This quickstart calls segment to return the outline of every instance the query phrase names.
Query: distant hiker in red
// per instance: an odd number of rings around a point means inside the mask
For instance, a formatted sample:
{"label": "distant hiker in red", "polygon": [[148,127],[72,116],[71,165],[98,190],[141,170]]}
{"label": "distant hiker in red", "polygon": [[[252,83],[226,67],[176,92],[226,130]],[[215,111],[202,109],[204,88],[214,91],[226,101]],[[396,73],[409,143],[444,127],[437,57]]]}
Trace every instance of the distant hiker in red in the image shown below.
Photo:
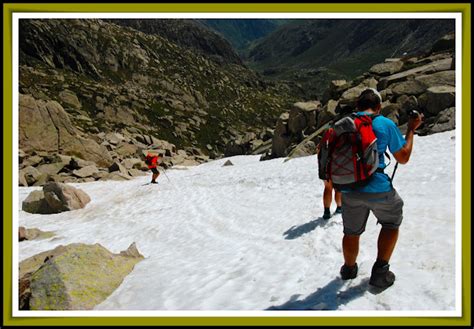
{"label": "distant hiker in red", "polygon": [[159,160],[159,156],[156,154],[147,153],[145,161],[148,166],[149,170],[150,168],[152,172],[152,178],[151,183],[153,184],[157,184],[156,180],[160,174],[157,168],[160,162]]}

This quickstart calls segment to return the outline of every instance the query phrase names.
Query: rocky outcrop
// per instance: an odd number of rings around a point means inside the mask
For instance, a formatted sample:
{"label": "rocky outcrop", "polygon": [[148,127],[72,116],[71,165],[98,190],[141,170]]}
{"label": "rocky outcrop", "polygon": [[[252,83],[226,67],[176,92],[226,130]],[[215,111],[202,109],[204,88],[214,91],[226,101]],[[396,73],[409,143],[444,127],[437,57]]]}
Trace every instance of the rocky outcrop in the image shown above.
{"label": "rocky outcrop", "polygon": [[30,213],[47,214],[51,214],[83,208],[90,202],[90,198],[84,191],[62,183],[50,182],[46,183],[41,191],[32,191],[22,203],[22,210]]}
{"label": "rocky outcrop", "polygon": [[99,244],[91,245],[75,243],[64,246],[61,245],[52,250],[41,253],[20,262],[19,267],[19,298],[21,310],[90,310],[105,299],[121,284],[123,280],[133,269],[136,264],[144,258],[138,251],[134,242],[128,249],[117,254],[112,253]]}
{"label": "rocky outcrop", "polygon": [[301,110],[296,110],[295,106],[288,112],[282,113],[277,121],[272,142],[272,149],[268,151],[262,156],[262,160],[278,157],[289,156],[294,157],[314,154],[315,144],[319,142],[321,133],[327,128],[327,124],[336,120],[342,116],[352,112],[356,109],[356,101],[361,92],[367,88],[377,88],[383,99],[381,114],[392,120],[402,128],[408,122],[408,114],[412,109],[423,113],[425,118],[424,124],[417,130],[417,134],[424,135],[444,131],[455,128],[455,73],[451,65],[454,59],[453,48],[446,46],[447,51],[430,52],[418,57],[406,57],[398,59],[390,58],[386,62],[374,65],[368,72],[349,82],[341,81],[332,81],[324,93],[323,102],[316,107],[315,121],[304,116]]}
{"label": "rocky outcrop", "polygon": [[90,139],[82,137],[79,132],[71,123],[69,116],[58,102],[54,101],[48,101],[36,100],[32,96],[20,94],[19,105],[19,145],[22,150],[27,153],[35,151],[55,152],[68,155],[75,155],[83,159],[93,161],[100,166],[104,166],[111,163],[112,159],[106,150],[94,141]]}
{"label": "rocky outcrop", "polygon": [[234,50],[228,41],[218,34],[197,21],[188,19],[148,19],[144,20],[132,19],[113,19],[108,21],[121,25],[130,27],[148,34],[155,34],[165,38],[184,47],[196,50],[212,59],[218,63],[230,63],[242,65],[242,61],[238,55]]}

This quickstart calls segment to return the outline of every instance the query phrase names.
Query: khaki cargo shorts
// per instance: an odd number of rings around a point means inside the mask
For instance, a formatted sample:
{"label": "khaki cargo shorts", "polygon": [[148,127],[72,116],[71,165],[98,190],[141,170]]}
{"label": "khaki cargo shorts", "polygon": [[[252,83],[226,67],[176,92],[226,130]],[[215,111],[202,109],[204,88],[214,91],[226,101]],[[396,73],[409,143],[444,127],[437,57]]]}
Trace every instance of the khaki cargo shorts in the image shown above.
{"label": "khaki cargo shorts", "polygon": [[364,231],[371,210],[377,219],[377,223],[380,223],[384,228],[395,229],[399,227],[403,218],[403,208],[404,202],[398,194],[395,189],[390,190],[392,191],[379,193],[366,193],[354,192],[342,193],[342,214],[344,230],[344,234],[353,235],[361,235]]}

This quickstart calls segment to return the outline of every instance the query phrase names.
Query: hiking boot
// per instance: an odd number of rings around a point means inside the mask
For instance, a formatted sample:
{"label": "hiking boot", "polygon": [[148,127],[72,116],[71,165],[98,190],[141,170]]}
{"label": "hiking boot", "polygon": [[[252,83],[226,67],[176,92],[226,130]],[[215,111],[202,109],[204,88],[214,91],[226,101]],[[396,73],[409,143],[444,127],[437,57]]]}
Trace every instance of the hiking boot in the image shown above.
{"label": "hiking boot", "polygon": [[393,272],[389,271],[389,263],[381,261],[378,261],[373,264],[372,273],[370,279],[369,284],[379,288],[387,288],[394,284],[395,276]]}
{"label": "hiking boot", "polygon": [[342,207],[338,206],[335,211],[336,214],[342,214]]}
{"label": "hiking boot", "polygon": [[323,219],[327,220],[328,219],[332,216],[331,215],[329,208],[325,208],[323,216]]}
{"label": "hiking boot", "polygon": [[341,279],[344,280],[354,279],[357,275],[358,271],[358,266],[356,262],[354,266],[348,266],[344,264],[341,268],[340,271]]}
{"label": "hiking boot", "polygon": [[158,182],[154,181],[149,182],[152,184],[158,184]]}

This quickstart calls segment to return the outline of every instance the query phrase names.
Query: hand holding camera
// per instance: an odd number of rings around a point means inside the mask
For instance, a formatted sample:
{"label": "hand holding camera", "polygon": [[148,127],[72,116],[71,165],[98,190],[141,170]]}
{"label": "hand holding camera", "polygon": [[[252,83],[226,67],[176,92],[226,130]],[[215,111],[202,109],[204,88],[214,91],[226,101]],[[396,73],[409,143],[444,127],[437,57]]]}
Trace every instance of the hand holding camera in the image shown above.
{"label": "hand holding camera", "polygon": [[409,117],[408,124],[408,130],[414,131],[415,130],[421,125],[424,117],[424,115],[416,110],[412,110],[408,112]]}

